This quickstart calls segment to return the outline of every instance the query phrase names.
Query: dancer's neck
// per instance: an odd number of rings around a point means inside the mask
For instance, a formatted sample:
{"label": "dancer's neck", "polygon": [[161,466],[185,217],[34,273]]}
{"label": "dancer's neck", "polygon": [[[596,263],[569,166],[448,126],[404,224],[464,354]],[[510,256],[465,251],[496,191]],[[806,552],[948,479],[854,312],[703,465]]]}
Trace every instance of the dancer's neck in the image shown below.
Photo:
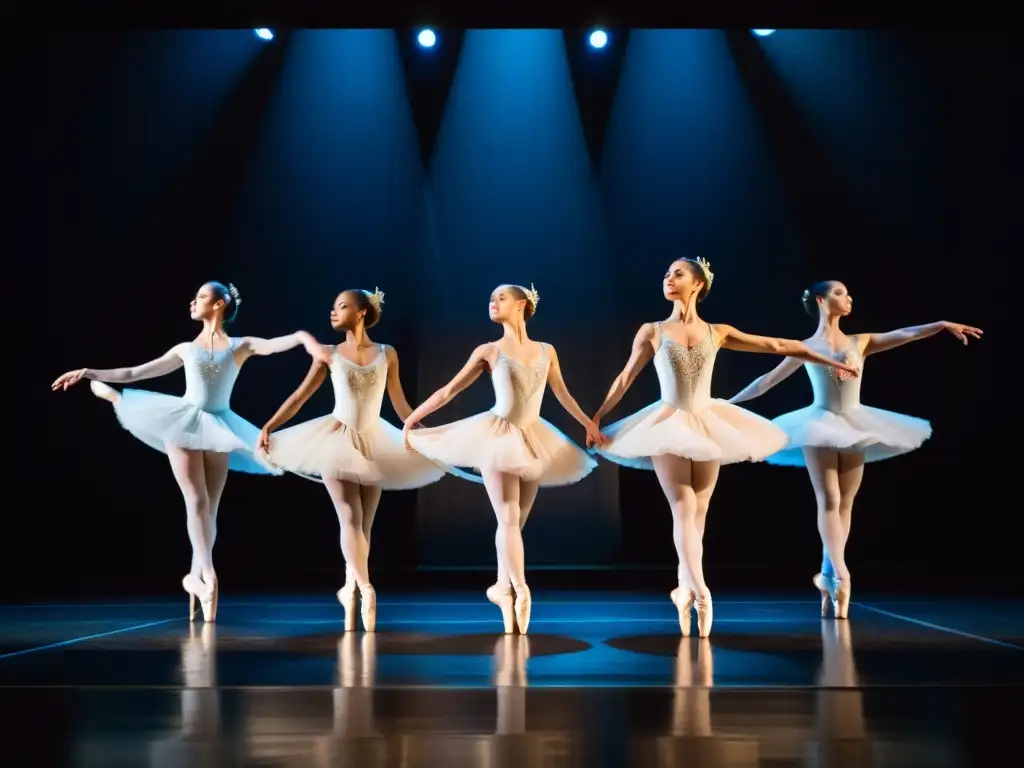
{"label": "dancer's neck", "polygon": [[372,343],[367,334],[364,325],[361,324],[353,329],[347,329],[346,334],[345,343],[352,346],[361,347],[368,346]]}
{"label": "dancer's neck", "polygon": [[525,322],[521,321],[517,322],[509,322],[503,323],[503,338],[509,341],[520,345],[525,343],[530,340],[527,334]]}
{"label": "dancer's neck", "polygon": [[685,300],[676,300],[673,304],[673,308],[668,320],[671,322],[679,322],[685,324],[692,324],[700,322],[700,318],[697,311],[697,303],[695,295]]}

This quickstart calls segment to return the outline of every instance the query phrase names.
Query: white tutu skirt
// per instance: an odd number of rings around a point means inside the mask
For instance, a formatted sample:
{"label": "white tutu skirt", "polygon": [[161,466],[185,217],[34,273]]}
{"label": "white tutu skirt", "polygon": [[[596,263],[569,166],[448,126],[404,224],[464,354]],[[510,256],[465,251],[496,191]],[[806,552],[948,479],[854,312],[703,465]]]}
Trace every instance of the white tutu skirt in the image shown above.
{"label": "white tutu skirt", "polygon": [[113,407],[121,426],[149,447],[165,453],[167,445],[188,449],[225,453],[229,453],[229,469],[252,474],[281,474],[281,472],[263,461],[254,453],[259,429],[230,410],[208,412],[188,403],[180,397],[134,389],[123,389]]}
{"label": "white tutu skirt", "polygon": [[453,423],[437,427],[415,429],[410,434],[410,443],[416,450],[437,463],[453,467],[473,468],[480,472],[501,472],[518,476],[527,481],[538,481],[541,486],[560,486],[576,483],[591,473],[597,464],[589,455],[548,422],[539,418],[526,428],[520,428],[490,412],[485,412]]}
{"label": "white tutu skirt", "polygon": [[766,419],[722,400],[712,400],[709,405],[697,411],[685,411],[659,401],[603,429],[610,442],[596,451],[606,459],[630,468],[653,470],[653,456],[672,455],[696,461],[711,461],[728,464],[746,461],[761,461],[783,448],[787,442],[786,434]]}
{"label": "white tutu skirt", "polygon": [[865,462],[875,462],[903,454],[919,448],[930,436],[932,431],[929,421],[880,409],[860,405],[841,413],[835,413],[816,406],[811,406],[779,416],[772,421],[789,435],[789,446],[767,459],[770,464],[789,466],[806,466],[803,447],[830,448],[843,451],[856,451],[864,454]]}
{"label": "white tutu skirt", "polygon": [[445,470],[422,456],[404,449],[401,431],[379,417],[376,423],[361,432],[357,432],[330,416],[324,416],[274,433],[271,437],[271,452],[267,458],[273,465],[309,479],[320,480],[325,477],[380,487],[385,490],[400,490],[415,489],[434,483],[446,474]]}

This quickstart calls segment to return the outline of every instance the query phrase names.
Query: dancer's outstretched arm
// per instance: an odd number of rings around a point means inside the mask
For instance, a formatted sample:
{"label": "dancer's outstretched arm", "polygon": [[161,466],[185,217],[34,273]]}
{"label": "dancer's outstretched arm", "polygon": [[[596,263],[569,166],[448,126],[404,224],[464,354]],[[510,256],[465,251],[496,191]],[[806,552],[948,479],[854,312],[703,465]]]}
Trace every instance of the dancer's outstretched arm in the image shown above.
{"label": "dancer's outstretched arm", "polygon": [[306,376],[300,385],[286,400],[269,420],[264,424],[257,442],[257,448],[271,451],[271,441],[270,434],[278,429],[294,417],[308,400],[319,388],[326,378],[328,370],[327,366],[319,360],[314,359]]}
{"label": "dancer's outstretched arm", "polygon": [[394,410],[404,424],[413,411],[406,397],[401,383],[399,369],[399,361],[397,353],[393,347],[387,346],[385,351],[387,363],[387,391]]}
{"label": "dancer's outstretched arm", "polygon": [[777,366],[767,373],[757,378],[727,402],[734,404],[753,399],[762,395],[789,377],[801,367],[802,363],[799,359],[792,357],[787,357]]}
{"label": "dancer's outstretched arm", "polygon": [[746,334],[731,326],[722,324],[713,324],[713,328],[721,340],[721,347],[736,351],[763,353],[782,355],[813,363],[836,368],[854,376],[859,375],[859,369],[855,366],[831,358],[823,354],[814,351],[802,341]]}
{"label": "dancer's outstretched arm", "polygon": [[237,353],[241,356],[240,363],[252,356],[267,356],[287,351],[301,345],[316,360],[326,365],[330,365],[333,354],[333,348],[321,344],[308,332],[300,330],[288,335],[267,339],[256,337],[243,337]]}
{"label": "dancer's outstretched arm", "polygon": [[933,336],[944,330],[949,332],[967,346],[969,338],[980,339],[983,334],[982,330],[978,328],[948,321],[941,321],[930,324],[904,328],[885,333],[865,334],[859,334],[856,338],[861,347],[861,351],[864,356],[890,350],[911,342],[916,341]]}
{"label": "dancer's outstretched arm", "polygon": [[611,412],[631,386],[639,373],[654,356],[653,342],[655,332],[653,324],[647,323],[640,327],[633,341],[631,354],[625,366],[616,378],[608,392],[604,401],[593,417],[594,425],[599,425],[604,416]]}
{"label": "dancer's outstretched arm", "polygon": [[493,344],[487,343],[477,347],[461,370],[443,387],[434,392],[429,398],[420,405],[405,419],[403,433],[406,444],[408,448],[408,433],[414,427],[425,417],[438,410],[448,403],[459,393],[469,386],[486,370],[490,367],[490,361],[495,349]]}
{"label": "dancer's outstretched arm", "polygon": [[548,344],[550,363],[547,380],[552,392],[562,406],[586,431],[586,442],[588,446],[595,444],[602,445],[607,442],[607,438],[601,434],[597,425],[580,408],[569,392],[563,378],[556,350],[552,345]]}
{"label": "dancer's outstretched arm", "polygon": [[84,378],[103,382],[125,384],[154,378],[168,374],[183,366],[183,352],[188,343],[183,343],[175,346],[160,357],[140,365],[114,369],[77,369],[63,374],[51,384],[52,391],[66,390]]}

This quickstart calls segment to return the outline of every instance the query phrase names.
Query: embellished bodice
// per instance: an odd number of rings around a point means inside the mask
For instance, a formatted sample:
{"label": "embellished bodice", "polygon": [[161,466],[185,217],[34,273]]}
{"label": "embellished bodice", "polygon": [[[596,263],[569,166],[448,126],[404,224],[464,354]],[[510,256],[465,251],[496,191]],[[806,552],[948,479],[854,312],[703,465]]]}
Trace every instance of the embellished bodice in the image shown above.
{"label": "embellished bodice", "polygon": [[814,398],[814,405],[834,413],[840,413],[860,405],[860,393],[864,359],[855,343],[846,350],[833,356],[837,361],[857,366],[861,371],[861,376],[848,379],[840,379],[837,371],[834,367],[808,363],[804,366],[811,382]]}
{"label": "embellished bodice", "polygon": [[186,345],[183,357],[186,385],[185,393],[183,399],[190,404],[208,412],[218,412],[230,409],[230,397],[240,369],[234,356],[240,340],[230,338],[228,348],[211,351],[195,342]]}
{"label": "embellished bodice", "polygon": [[508,357],[499,351],[491,372],[492,383],[495,391],[495,404],[491,410],[494,415],[522,428],[539,418],[550,362],[547,345],[542,343],[542,350],[539,358],[531,365],[527,366]]}
{"label": "embellished bodice", "polygon": [[659,323],[660,344],[654,356],[654,364],[659,380],[662,402],[682,410],[690,411],[704,408],[711,400],[710,390],[713,369],[717,351],[710,325],[707,334],[695,345],[688,347],[667,337]]}
{"label": "embellished bodice", "polygon": [[330,368],[330,372],[335,398],[335,406],[331,416],[357,432],[361,431],[375,423],[379,417],[387,380],[387,369],[386,346],[382,344],[378,356],[369,364],[361,366],[348,360],[335,351]]}

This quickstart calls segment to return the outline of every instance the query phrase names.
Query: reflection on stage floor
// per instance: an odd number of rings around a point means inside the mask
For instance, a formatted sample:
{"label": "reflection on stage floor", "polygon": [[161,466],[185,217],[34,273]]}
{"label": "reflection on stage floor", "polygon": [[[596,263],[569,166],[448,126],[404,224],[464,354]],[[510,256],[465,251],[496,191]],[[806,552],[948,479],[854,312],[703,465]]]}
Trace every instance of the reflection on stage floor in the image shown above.
{"label": "reflection on stage floor", "polygon": [[671,604],[655,595],[537,594],[530,637],[501,635],[498,611],[476,596],[448,595],[379,601],[377,634],[341,632],[339,606],[321,598],[223,599],[217,625],[187,624],[182,602],[0,607],[0,689],[4,710],[45,715],[46,749],[59,752],[63,764],[91,766],[321,765],[386,766],[553,766],[970,765],[977,749],[1015,743],[1000,728],[1024,702],[1020,604],[872,601],[855,606],[849,621],[821,620],[814,599],[716,599],[715,633],[710,640],[679,637]]}

